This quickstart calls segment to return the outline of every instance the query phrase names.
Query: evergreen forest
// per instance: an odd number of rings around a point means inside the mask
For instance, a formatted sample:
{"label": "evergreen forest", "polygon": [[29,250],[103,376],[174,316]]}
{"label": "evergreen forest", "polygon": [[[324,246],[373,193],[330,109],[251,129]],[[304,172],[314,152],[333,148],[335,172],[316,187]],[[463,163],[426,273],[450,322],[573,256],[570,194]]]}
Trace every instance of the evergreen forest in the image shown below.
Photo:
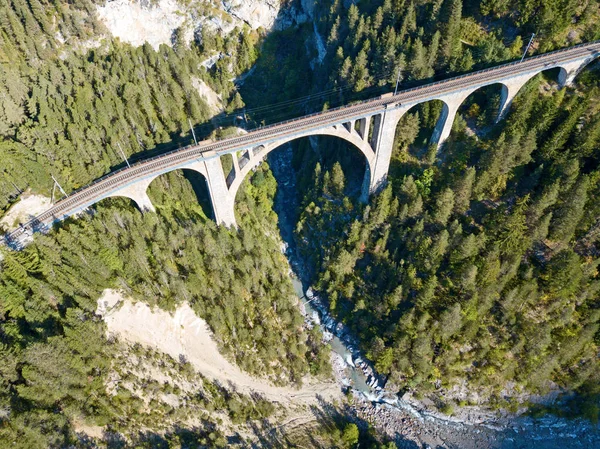
{"label": "evergreen forest", "polygon": [[[358,151],[335,139],[301,139],[293,143],[298,202],[294,236],[311,284],[333,315],[355,333],[362,351],[393,389],[420,397],[443,397],[447,407],[470,405],[452,392],[467,391],[482,405],[516,411],[531,395],[559,391],[567,398],[547,413],[600,419],[600,66],[597,61],[586,68],[569,88],[558,88],[557,71],[544,72],[529,81],[519,93],[506,117],[496,124],[501,88],[494,84],[471,95],[460,109],[451,136],[439,154],[428,142],[443,106],[438,102],[424,103],[405,114],[398,125],[387,185],[366,204],[358,199],[366,165]],[[532,33],[536,35],[529,55],[600,39],[600,3],[596,0],[326,0],[314,2],[313,21],[270,32],[243,26],[226,35],[206,27],[187,43],[178,29],[169,45],[135,47],[112,37],[95,13],[104,0],[4,0],[0,6],[0,216],[27,192],[53,196],[53,175],[69,193],[124,165],[121,151],[133,162],[193,143],[189,120],[201,138],[226,136],[241,111],[247,111],[247,127],[272,123],[392,91],[399,72],[401,89],[521,58]],[[300,385],[307,375],[322,379],[331,377],[330,352],[319,327],[306,328],[289,276],[290,266],[282,252],[274,204],[278,186],[267,160],[245,181],[235,201],[239,230],[216,226],[201,175],[181,170],[157,178],[148,191],[158,213],[142,213],[126,199],[104,199],[84,214],[61,223],[19,252],[0,248],[0,447],[96,447],[94,441],[82,442],[76,431],[77,424],[105,426],[114,447],[230,447],[222,423],[255,423],[279,413],[278,406],[260,397],[241,394],[201,377],[186,360],[174,360],[141,347],[127,347],[106,336],[106,325],[96,312],[98,298],[106,288],[120,289],[133,299],[172,312],[185,301],[208,323],[223,353],[246,372],[264,377],[276,385]],[[147,405],[132,387],[107,391],[106,384],[132,358],[169,369],[173,380],[160,385],[144,379],[141,361],[137,378],[147,390],[183,396],[183,384],[195,386],[196,394],[185,396],[185,407],[174,407],[155,397]],[[339,416],[319,428],[324,447],[394,447]],[[222,97],[224,110],[216,116],[195,86],[200,79]],[[216,52],[222,55],[210,69],[198,64]],[[279,447],[301,447],[302,440],[290,435]],[[320,62],[315,33],[321,36],[326,51]],[[243,84],[234,81],[253,70]]]}

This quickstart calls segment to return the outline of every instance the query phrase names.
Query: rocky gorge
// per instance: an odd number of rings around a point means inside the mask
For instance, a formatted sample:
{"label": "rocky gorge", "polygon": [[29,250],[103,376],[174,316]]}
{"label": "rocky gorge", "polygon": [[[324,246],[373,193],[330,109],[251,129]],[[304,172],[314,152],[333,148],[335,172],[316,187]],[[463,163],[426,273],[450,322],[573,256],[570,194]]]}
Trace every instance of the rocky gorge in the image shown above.
{"label": "rocky gorge", "polygon": [[156,49],[162,44],[172,45],[176,30],[181,28],[187,44],[198,35],[204,27],[226,34],[232,32],[235,28],[247,26],[254,30],[261,29],[265,31],[280,30],[308,21],[312,15],[315,3],[311,0],[293,1],[289,2],[278,0],[234,0],[220,1],[212,0],[194,1],[189,4],[173,0],[107,0],[105,4],[96,8],[101,21],[107,28],[112,36],[136,46],[143,45],[146,41]]}
{"label": "rocky gorge", "polygon": [[[600,434],[597,427],[585,421],[551,417],[536,419],[524,415],[519,416],[475,406],[458,407],[452,416],[446,416],[436,410],[434,404],[406,395],[399,398],[396,391],[386,386],[385,379],[377,374],[361,353],[358,342],[343,324],[336,321],[328,312],[327,305],[305,284],[301,291],[317,313],[306,312],[307,325],[321,325],[325,331],[326,343],[336,336],[345,346],[348,356],[334,356],[336,374],[341,387],[352,387],[348,373],[353,370],[362,372],[367,388],[355,389],[352,398],[352,407],[358,422],[367,422],[396,441],[399,448],[429,447],[450,448],[518,448],[522,447],[559,448],[575,448],[600,447]],[[138,2],[130,0],[109,1],[98,9],[100,17],[113,35],[133,45],[149,42],[155,48],[162,44],[171,44],[174,31],[182,26],[186,39],[191,40],[204,25],[228,34],[237,26],[247,26],[253,29],[282,29],[308,21],[312,15],[311,0],[286,3],[275,0],[239,0],[198,3],[205,9],[184,8],[174,0],[158,0],[154,2]],[[291,147],[275,152],[270,162],[280,186],[276,207],[279,216],[281,234],[287,245],[287,254],[296,275],[303,281],[304,263],[295,253],[293,238],[293,226],[297,200],[294,195],[295,181],[290,175]],[[325,50],[322,41],[317,39],[319,58]]]}
{"label": "rocky gorge", "polygon": [[[326,302],[310,287],[307,274],[310,270],[297,247],[293,230],[297,219],[299,205],[296,187],[296,176],[292,166],[293,149],[289,144],[270,154],[268,162],[279,184],[274,207],[279,219],[280,233],[283,241],[282,250],[286,255],[290,264],[292,280],[295,284],[306,327],[321,326],[324,335],[323,344],[331,345],[334,376],[340,387],[351,392],[350,407],[354,421],[365,429],[367,424],[394,441],[399,449],[435,448],[478,449],[524,449],[532,447],[546,449],[567,449],[600,447],[600,433],[598,426],[582,419],[561,418],[550,415],[539,418],[529,416],[525,407],[517,414],[475,405],[454,408],[452,415],[445,415],[438,410],[434,402],[426,398],[418,399],[408,392],[400,393],[395,386],[387,384],[384,376],[379,375],[361,351],[359,342],[349,329],[330,314]],[[318,139],[311,139],[311,146],[318,147]]]}

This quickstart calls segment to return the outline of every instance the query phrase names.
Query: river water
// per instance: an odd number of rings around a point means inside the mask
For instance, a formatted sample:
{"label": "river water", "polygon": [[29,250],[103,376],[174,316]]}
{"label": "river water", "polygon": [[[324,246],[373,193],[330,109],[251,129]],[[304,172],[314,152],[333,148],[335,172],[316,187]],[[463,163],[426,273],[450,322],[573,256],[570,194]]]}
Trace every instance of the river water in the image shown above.
{"label": "river water", "polygon": [[[294,229],[298,219],[299,204],[297,194],[295,172],[292,167],[292,148],[287,145],[269,155],[268,161],[278,183],[274,208],[278,216],[280,233],[285,245],[284,250],[292,269],[291,276],[296,294],[303,304],[306,320],[309,325],[320,324],[329,339],[328,343],[336,354],[342,373],[342,383],[353,389],[358,398],[358,408],[375,410],[374,426],[395,440],[399,448],[429,447],[470,449],[497,448],[536,448],[543,449],[600,448],[600,431],[597,426],[582,420],[573,420],[548,416],[541,419],[535,419],[525,416],[505,416],[474,422],[470,419],[449,417],[424,408],[419,404],[402,400],[392,393],[384,391],[384,383],[367,363],[361,359],[357,349],[357,342],[347,330],[330,316],[326,305],[321,303],[309,290],[308,279],[309,267],[305,266],[294,241]],[[467,413],[479,414],[483,411],[475,408]]]}
{"label": "river water", "polygon": [[328,338],[328,343],[333,351],[340,356],[339,363],[343,368],[343,383],[370,398],[376,396],[376,390],[368,384],[373,385],[376,379],[368,373],[374,374],[371,367],[365,370],[354,364],[356,357],[356,350],[341,339],[336,333],[336,323],[328,314],[324,304],[317,302],[319,300],[309,293],[310,299],[306,295],[309,288],[307,276],[308,270],[298,252],[294,236],[294,227],[298,220],[298,212],[299,208],[295,172],[292,167],[292,147],[287,145],[270,154],[268,161],[278,183],[278,188],[274,208],[278,216],[280,233],[285,245],[285,252],[292,268],[291,276],[294,289],[299,299],[303,304],[305,316],[309,325],[320,324]]}

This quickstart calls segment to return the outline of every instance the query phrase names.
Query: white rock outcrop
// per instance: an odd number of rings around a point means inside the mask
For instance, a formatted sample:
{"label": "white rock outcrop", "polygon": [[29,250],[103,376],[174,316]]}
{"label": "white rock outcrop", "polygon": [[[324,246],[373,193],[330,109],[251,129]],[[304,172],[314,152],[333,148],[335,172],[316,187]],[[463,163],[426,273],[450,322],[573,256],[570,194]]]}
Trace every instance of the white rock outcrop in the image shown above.
{"label": "white rock outcrop", "polygon": [[221,2],[223,10],[237,20],[247,24],[253,29],[257,29],[261,27],[267,30],[272,28],[279,13],[280,7],[280,0],[224,0]]}
{"label": "white rock outcrop", "polygon": [[113,36],[138,47],[146,41],[156,49],[162,44],[171,45],[174,31],[183,26],[185,30],[184,37],[189,42],[197,31],[203,27],[209,27],[228,34],[236,27],[248,26],[254,29],[262,28],[268,31],[274,28],[281,29],[305,22],[311,18],[314,10],[315,0],[302,0],[294,6],[286,3],[285,11],[281,11],[283,0],[193,0],[186,6],[176,0],[107,0],[104,6],[97,6],[98,16]]}
{"label": "white rock outcrop", "polygon": [[20,201],[13,205],[4,216],[0,217],[0,227],[4,226],[9,229],[13,229],[20,223],[25,223],[41,213],[47,210],[52,206],[51,199],[42,195],[35,195],[28,191],[20,197]]}
{"label": "white rock outcrop", "polygon": [[105,6],[98,6],[97,10],[100,19],[114,37],[118,37],[121,41],[129,43],[135,46],[140,46],[147,42],[156,49],[163,43],[170,45],[174,30],[181,26],[187,18],[180,11],[180,7],[176,0],[158,0],[153,7],[147,1],[125,0],[113,0],[106,2]]}
{"label": "white rock outcrop", "polygon": [[338,385],[332,381],[322,382],[307,377],[302,388],[273,386],[266,379],[252,377],[222,355],[211,330],[206,322],[198,316],[188,303],[181,304],[172,314],[141,302],[135,303],[122,292],[117,290],[105,290],[99,299],[97,312],[106,324],[107,333],[132,344],[140,344],[169,355],[176,360],[180,360],[182,355],[198,371],[208,378],[219,381],[224,385],[234,384],[239,392],[246,394],[257,393],[263,395],[269,400],[287,405],[311,405],[316,403],[323,396],[327,401],[340,400],[342,396]]}
{"label": "white rock outcrop", "polygon": [[215,92],[212,88],[199,78],[192,77],[191,81],[193,87],[197,90],[199,94],[206,102],[210,109],[213,114],[217,114],[223,110],[223,105],[222,100],[220,95]]}

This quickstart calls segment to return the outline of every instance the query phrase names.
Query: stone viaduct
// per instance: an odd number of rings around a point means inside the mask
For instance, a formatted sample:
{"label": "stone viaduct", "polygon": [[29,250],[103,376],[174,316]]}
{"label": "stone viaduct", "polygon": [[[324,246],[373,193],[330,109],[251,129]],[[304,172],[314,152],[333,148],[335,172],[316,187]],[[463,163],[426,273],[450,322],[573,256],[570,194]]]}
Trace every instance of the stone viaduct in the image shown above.
{"label": "stone viaduct", "polygon": [[[120,196],[132,199],[142,211],[155,210],[146,192],[151,182],[162,174],[178,169],[188,169],[201,173],[206,180],[215,219],[220,225],[235,226],[234,204],[237,191],[247,174],[254,168],[272,151],[288,142],[303,137],[319,135],[338,137],[353,145],[365,156],[367,166],[363,186],[363,200],[379,189],[385,182],[392,153],[397,124],[408,110],[421,103],[434,100],[443,101],[443,109],[429,143],[440,147],[449,136],[457,111],[466,98],[480,88],[494,84],[501,84],[501,97],[498,120],[508,111],[513,100],[523,85],[534,76],[546,70],[559,69],[559,84],[562,88],[572,83],[576,75],[588,64],[600,55],[600,41],[596,41],[479,71],[376,98],[254,130],[242,136],[228,138],[215,142],[207,141],[150,159],[109,174],[63,199],[31,221],[5,236],[5,242],[14,247],[34,231],[48,229],[51,224],[81,211],[104,198]],[[233,167],[230,173],[224,173],[220,156],[232,154]]]}

